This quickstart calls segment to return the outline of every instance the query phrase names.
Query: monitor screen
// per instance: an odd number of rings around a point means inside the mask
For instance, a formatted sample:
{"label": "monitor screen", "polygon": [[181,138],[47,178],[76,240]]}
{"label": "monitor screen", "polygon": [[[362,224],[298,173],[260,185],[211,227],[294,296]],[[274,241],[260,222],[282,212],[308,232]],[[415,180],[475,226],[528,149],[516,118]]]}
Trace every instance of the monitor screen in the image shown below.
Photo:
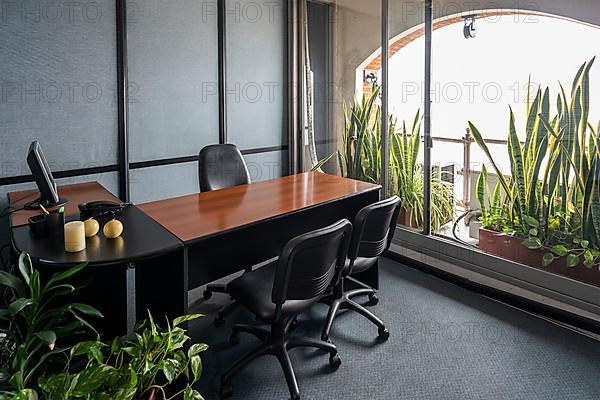
{"label": "monitor screen", "polygon": [[40,205],[52,207],[61,203],[59,198],[56,184],[51,171],[45,158],[41,147],[37,141],[33,141],[30,146],[27,158],[27,162],[34,179],[40,192],[40,196],[39,200],[33,203],[29,204],[29,208],[36,208]]}

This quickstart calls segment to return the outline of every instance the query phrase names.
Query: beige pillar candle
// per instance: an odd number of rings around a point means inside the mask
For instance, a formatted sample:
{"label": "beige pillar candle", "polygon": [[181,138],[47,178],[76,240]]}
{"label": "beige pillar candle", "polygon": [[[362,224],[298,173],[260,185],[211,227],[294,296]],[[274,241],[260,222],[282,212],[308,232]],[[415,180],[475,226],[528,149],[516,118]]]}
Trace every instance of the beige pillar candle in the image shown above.
{"label": "beige pillar candle", "polygon": [[64,231],[65,251],[72,253],[83,251],[86,247],[85,234],[85,227],[83,222],[79,221],[75,221],[64,224]]}

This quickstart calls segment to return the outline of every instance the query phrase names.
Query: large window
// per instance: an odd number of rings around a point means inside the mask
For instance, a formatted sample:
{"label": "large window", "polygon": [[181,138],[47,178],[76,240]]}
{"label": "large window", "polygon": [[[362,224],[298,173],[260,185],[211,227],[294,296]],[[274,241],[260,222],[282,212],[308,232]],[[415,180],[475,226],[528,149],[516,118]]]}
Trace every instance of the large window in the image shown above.
{"label": "large window", "polygon": [[[575,6],[547,0],[519,9],[517,4],[500,4],[477,10],[466,2],[409,2],[400,0],[335,2],[334,43],[331,69],[340,101],[331,112],[331,138],[336,138],[338,160],[332,157],[323,167],[349,177],[383,183],[388,194],[402,197],[402,215],[398,222],[397,243],[427,255],[447,261],[554,296],[586,310],[597,310],[600,281],[600,205],[599,174],[600,66],[593,60],[600,52],[599,3],[590,1]],[[387,180],[381,180],[381,168],[371,168],[371,161],[381,158],[382,123],[387,124],[390,149]],[[310,40],[317,30],[309,21],[309,49],[313,57],[323,50],[310,47]],[[360,161],[353,163],[354,171],[346,168],[344,156],[349,153]],[[373,132],[377,140],[362,140],[362,130]],[[358,132],[350,127],[362,117]],[[306,168],[316,165],[310,156]],[[312,58],[313,69],[320,64]],[[363,110],[373,104],[373,112]]]}

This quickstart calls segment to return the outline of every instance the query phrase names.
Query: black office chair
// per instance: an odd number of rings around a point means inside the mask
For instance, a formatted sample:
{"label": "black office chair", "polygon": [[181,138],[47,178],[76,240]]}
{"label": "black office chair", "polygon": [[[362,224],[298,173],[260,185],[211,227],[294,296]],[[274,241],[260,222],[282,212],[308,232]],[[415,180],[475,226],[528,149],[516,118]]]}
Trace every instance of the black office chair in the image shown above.
{"label": "black office chair", "polygon": [[232,144],[219,144],[204,147],[199,154],[199,177],[200,191],[204,192],[222,189],[245,184],[251,183],[248,170],[242,155],[236,146]]}
{"label": "black office chair", "polygon": [[[355,311],[367,318],[378,327],[378,332],[380,340],[387,340],[390,335],[383,322],[375,315],[361,305],[351,300],[355,296],[368,294],[371,305],[377,304],[378,300],[376,290],[352,278],[352,274],[363,272],[374,266],[382,253],[389,248],[395,229],[396,222],[400,211],[400,199],[396,196],[365,207],[356,215],[353,225],[354,229],[347,260],[340,278],[333,288],[333,294],[329,297],[330,307],[326,323],[322,335],[322,339],[327,342],[334,319],[341,308]],[[345,291],[344,282],[347,278],[362,288],[353,290]]]}
{"label": "black office chair", "polygon": [[[236,146],[232,144],[221,144],[207,146],[202,149],[199,154],[199,183],[201,192],[217,190],[250,183],[250,178],[248,170],[242,155]],[[213,284],[208,285],[204,293],[204,299],[210,299],[213,293],[228,293],[227,285],[221,284]],[[220,311],[215,320],[215,325],[219,326],[224,323],[224,318],[236,307],[236,303],[232,302]],[[252,267],[247,267],[244,272],[252,271]]]}
{"label": "black office chair", "polygon": [[292,399],[299,399],[299,388],[288,353],[291,349],[299,347],[314,347],[330,353],[329,362],[332,368],[337,369],[341,363],[336,347],[330,343],[306,337],[297,337],[289,335],[290,327],[297,316],[319,301],[334,280],[338,278],[344,265],[352,231],[352,224],[347,220],[341,220],[333,225],[301,235],[289,241],[283,249],[279,259],[264,267],[243,275],[229,284],[229,290],[233,298],[253,312],[259,319],[271,325],[270,330],[266,330],[250,325],[235,325],[230,341],[235,344],[239,342],[239,333],[244,332],[252,334],[261,340],[262,344],[240,360],[227,372],[222,376],[221,398],[229,397],[233,392],[230,380],[251,362],[261,356],[270,355],[277,357],[283,370]]}

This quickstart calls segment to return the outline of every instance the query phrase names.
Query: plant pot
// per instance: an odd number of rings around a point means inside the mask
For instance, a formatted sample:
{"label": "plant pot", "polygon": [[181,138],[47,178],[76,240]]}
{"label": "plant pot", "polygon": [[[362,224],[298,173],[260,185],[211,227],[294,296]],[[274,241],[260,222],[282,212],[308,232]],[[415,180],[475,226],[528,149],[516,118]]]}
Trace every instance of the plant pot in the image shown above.
{"label": "plant pot", "polygon": [[566,262],[566,257],[562,257],[555,259],[548,267],[543,267],[543,255],[549,251],[543,249],[535,250],[529,249],[522,245],[523,239],[518,237],[512,236],[499,232],[492,231],[484,228],[479,228],[479,249],[486,253],[513,261],[532,267],[564,276],[596,286],[600,286],[600,272],[597,267],[590,269],[586,268],[582,261],[578,266],[571,268],[567,267]]}
{"label": "plant pot", "polygon": [[397,220],[397,224],[413,228],[417,228],[419,227],[415,217],[410,211],[404,208],[402,208],[400,212]]}

